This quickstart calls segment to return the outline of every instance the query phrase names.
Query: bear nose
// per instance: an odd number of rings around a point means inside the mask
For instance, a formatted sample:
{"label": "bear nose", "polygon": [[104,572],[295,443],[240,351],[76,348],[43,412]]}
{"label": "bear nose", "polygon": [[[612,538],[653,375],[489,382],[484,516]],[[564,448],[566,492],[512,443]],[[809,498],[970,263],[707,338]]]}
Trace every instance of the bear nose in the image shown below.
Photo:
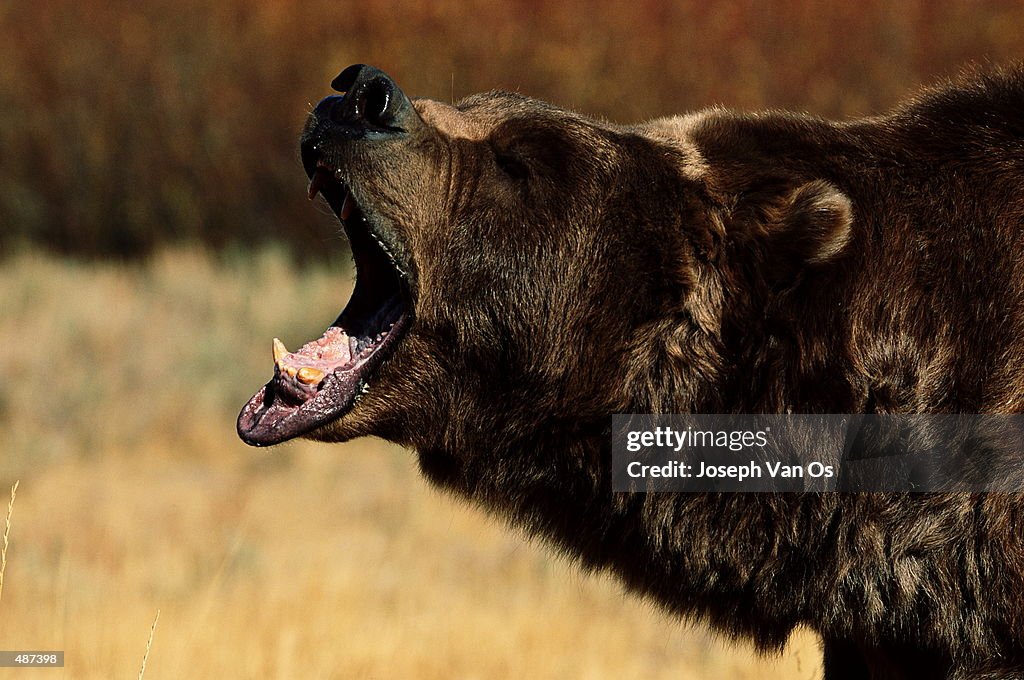
{"label": "bear nose", "polygon": [[377,68],[358,63],[345,69],[332,82],[332,88],[345,94],[328,96],[318,103],[313,112],[320,120],[329,121],[352,132],[372,130],[380,132],[405,132],[416,116],[411,103],[391,78]]}

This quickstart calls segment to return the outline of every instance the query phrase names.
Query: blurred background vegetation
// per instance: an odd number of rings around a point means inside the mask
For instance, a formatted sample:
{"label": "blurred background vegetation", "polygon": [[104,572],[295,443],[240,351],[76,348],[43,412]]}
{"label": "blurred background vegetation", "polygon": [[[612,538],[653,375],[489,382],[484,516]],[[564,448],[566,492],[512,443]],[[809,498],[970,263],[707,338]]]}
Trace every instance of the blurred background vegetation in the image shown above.
{"label": "blurred background vegetation", "polygon": [[304,176],[297,161],[296,138],[309,106],[327,93],[331,77],[351,62],[373,63],[392,75],[410,95],[449,100],[489,88],[519,91],[624,123],[716,104],[742,108],[787,107],[832,116],[850,116],[885,110],[913,86],[954,72],[967,61],[999,61],[1024,55],[1024,4],[1016,0],[680,0],[599,0],[582,4],[553,0],[382,1],[284,0],[5,0],[0,8],[0,247],[6,251],[31,243],[72,255],[132,257],[149,253],[160,244],[201,242],[216,247],[282,241],[303,258],[321,258],[338,249],[331,220],[317,219],[304,202]]}
{"label": "blurred background vegetation", "polygon": [[[814,635],[800,633],[779,660],[767,661],[624,596],[614,580],[579,574],[556,557],[425,485],[409,452],[368,439],[336,447],[296,441],[269,451],[247,449],[234,434],[236,411],[271,374],[270,339],[276,335],[292,348],[319,334],[343,305],[353,280],[345,241],[327,208],[307,203],[296,141],[306,113],[343,66],[369,62],[392,74],[409,94],[449,100],[492,88],[515,90],[623,123],[719,104],[737,108],[786,107],[839,118],[883,111],[917,85],[954,73],[966,63],[1024,58],[1024,3],[1007,0],[697,0],[570,3],[556,0],[413,1],[239,0],[0,0],[0,411],[0,523],[11,484],[20,479],[0,608],[0,649],[65,649],[64,678],[120,678],[137,671],[156,608],[162,611],[145,677],[283,678],[820,678],[820,655]],[[21,677],[22,670],[0,669],[0,678]]]}

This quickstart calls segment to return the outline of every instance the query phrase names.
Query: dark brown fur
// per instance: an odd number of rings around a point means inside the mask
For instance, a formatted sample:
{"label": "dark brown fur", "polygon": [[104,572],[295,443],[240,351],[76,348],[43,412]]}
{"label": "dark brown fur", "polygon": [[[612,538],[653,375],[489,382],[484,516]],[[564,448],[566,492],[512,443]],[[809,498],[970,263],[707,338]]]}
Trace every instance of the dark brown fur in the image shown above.
{"label": "dark brown fur", "polygon": [[1024,77],[1014,70],[974,74],[924,92],[889,115],[841,124],[788,113],[740,114],[719,110],[631,127],[603,123],[520,96],[498,93],[473,96],[455,107],[424,100],[414,102],[422,122],[399,144],[347,143],[332,151],[361,207],[388,229],[414,280],[415,323],[351,412],[313,434],[326,441],[374,434],[414,448],[426,477],[551,543],[589,569],[613,571],[633,592],[771,651],[781,648],[796,625],[808,625],[823,636],[827,677],[1014,677],[1024,665],[1024,501],[1019,495],[743,494],[617,494],[610,491],[610,414],[637,412],[1020,412],[1024,404]]}

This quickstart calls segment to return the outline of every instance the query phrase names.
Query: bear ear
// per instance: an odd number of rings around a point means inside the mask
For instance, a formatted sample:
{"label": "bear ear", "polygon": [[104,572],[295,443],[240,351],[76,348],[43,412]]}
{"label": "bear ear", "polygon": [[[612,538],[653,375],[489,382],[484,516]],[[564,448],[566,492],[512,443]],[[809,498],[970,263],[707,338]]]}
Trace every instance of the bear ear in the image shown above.
{"label": "bear ear", "polygon": [[805,267],[825,264],[839,254],[850,240],[853,220],[853,210],[849,198],[831,183],[823,180],[813,180],[798,187],[786,197],[768,234],[770,254],[782,270],[791,272]]}

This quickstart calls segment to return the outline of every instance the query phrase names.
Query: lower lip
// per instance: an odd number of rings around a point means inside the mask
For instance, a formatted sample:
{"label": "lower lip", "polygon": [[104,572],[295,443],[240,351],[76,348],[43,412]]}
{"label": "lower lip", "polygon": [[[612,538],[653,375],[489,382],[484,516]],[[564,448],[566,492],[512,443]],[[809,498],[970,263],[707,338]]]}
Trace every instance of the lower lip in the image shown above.
{"label": "lower lip", "polygon": [[[309,400],[298,406],[271,428],[262,430],[262,437],[252,438],[252,430],[259,430],[258,425],[262,418],[257,419],[268,386],[264,386],[243,408],[238,421],[239,433],[243,440],[253,446],[266,446],[276,444],[308,433],[348,412],[361,395],[361,384],[367,384],[373,376],[362,378],[352,375],[352,371],[332,372],[326,377],[320,390]],[[359,365],[372,361],[376,364],[382,359],[381,350],[400,340],[411,320],[409,313],[403,313],[395,323],[376,351]],[[289,427],[288,423],[302,412],[306,413],[305,422],[298,427]],[[345,399],[331,399],[340,395],[330,393],[340,389],[352,390]],[[376,371],[378,366],[373,364],[367,371]],[[338,385],[342,381],[347,381],[347,386]]]}

